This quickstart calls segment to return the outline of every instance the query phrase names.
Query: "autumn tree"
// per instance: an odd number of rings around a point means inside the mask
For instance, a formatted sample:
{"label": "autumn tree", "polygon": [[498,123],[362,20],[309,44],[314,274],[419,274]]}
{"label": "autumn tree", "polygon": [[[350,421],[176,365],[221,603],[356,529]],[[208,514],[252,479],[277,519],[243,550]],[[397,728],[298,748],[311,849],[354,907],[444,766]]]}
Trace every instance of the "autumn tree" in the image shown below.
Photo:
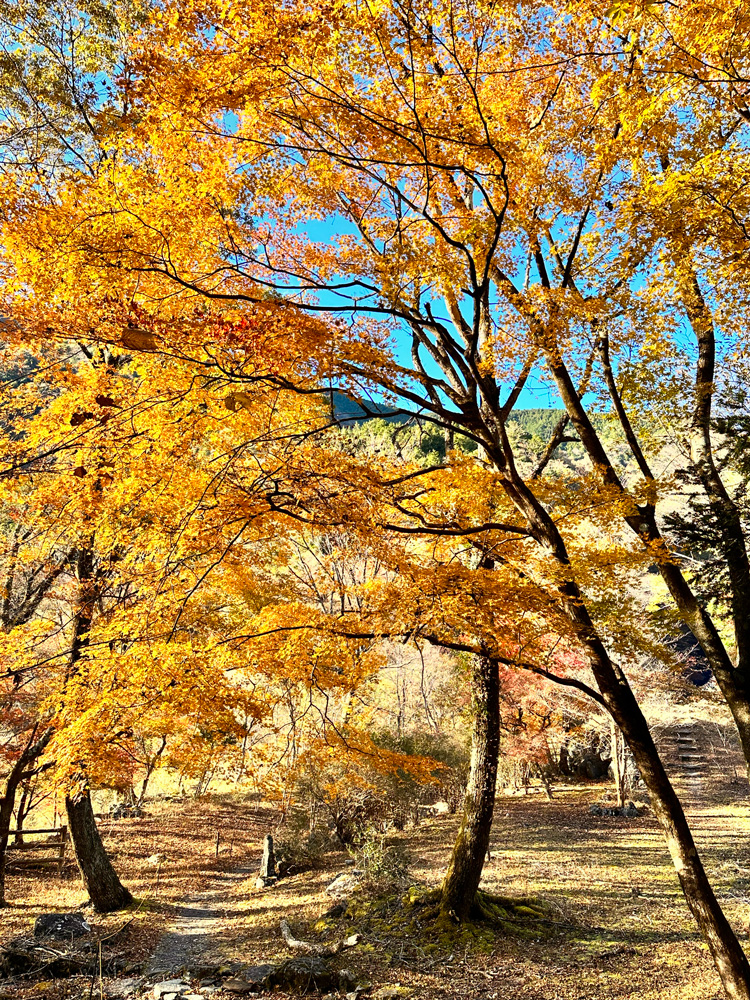
{"label": "autumn tree", "polygon": [[[276,513],[319,526],[347,524],[397,552],[396,538],[415,540],[396,557],[365,623],[360,609],[338,632],[349,637],[406,633],[474,654],[475,754],[464,820],[444,889],[444,913],[464,918],[473,903],[491,818],[498,741],[497,670],[501,661],[584,687],[615,719],[650,790],[685,896],[711,950],[728,996],[750,996],[750,969],[706,877],[682,811],[622,665],[632,647],[615,594],[626,578],[654,562],[708,657],[743,736],[749,716],[741,663],[733,664],[715,625],[662,534],[658,511],[671,486],[660,465],[664,441],[651,417],[664,399],[710,501],[731,508],[711,462],[710,401],[716,378],[717,322],[734,331],[723,306],[743,288],[740,268],[710,297],[704,290],[706,263],[731,242],[709,211],[686,214],[670,170],[692,156],[696,120],[718,163],[736,159],[740,148],[725,139],[743,127],[736,20],[712,24],[712,46],[727,44],[728,101],[701,98],[664,31],[695,24],[677,6],[580,4],[574,12],[537,4],[500,12],[483,4],[384,4],[373,8],[195,4],[184,0],[159,15],[141,57],[137,97],[142,117],[122,156],[116,138],[92,181],[76,178],[44,196],[29,190],[17,212],[10,206],[4,240],[13,269],[6,286],[7,308],[21,328],[48,336],[77,329],[105,341],[187,354],[235,383],[228,407],[240,413],[254,384],[322,394],[332,386],[381,399],[476,443],[480,461],[452,454],[438,469],[381,470],[298,446],[295,475],[276,482],[265,498]],[[553,388],[567,411],[537,469],[524,475],[508,431],[509,415],[536,379]],[[172,323],[180,299],[287,316],[292,331],[274,359],[249,338],[228,343],[212,323]],[[591,417],[597,395],[617,418],[639,473],[626,477],[614,466]],[[545,474],[546,460],[565,437],[568,423],[590,459],[587,474],[568,482]],[[732,610],[739,641],[749,617],[739,615],[747,557],[736,517],[731,520]],[[555,632],[585,659],[593,684],[560,673],[545,637]],[[288,604],[276,610],[275,629],[330,630],[330,622]],[[136,332],[129,332],[126,302],[144,306]],[[650,90],[652,64],[671,84]],[[686,316],[698,345],[695,355],[682,334]],[[443,554],[437,565],[426,544],[437,538]],[[328,326],[304,318],[322,312],[333,319]],[[695,373],[688,392],[683,377],[689,364]],[[457,538],[470,554],[456,560]]]}

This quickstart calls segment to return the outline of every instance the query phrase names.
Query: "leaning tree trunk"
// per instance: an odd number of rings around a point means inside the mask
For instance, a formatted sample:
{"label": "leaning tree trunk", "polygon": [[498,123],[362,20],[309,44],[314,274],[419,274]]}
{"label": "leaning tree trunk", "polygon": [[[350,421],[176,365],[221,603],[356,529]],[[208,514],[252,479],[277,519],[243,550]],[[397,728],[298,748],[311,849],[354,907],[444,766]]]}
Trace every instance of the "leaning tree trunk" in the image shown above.
{"label": "leaning tree trunk", "polygon": [[709,949],[729,1000],[750,1000],[750,964],[715,895],[700,858],[682,807],[663,765],[646,720],[624,674],[612,663],[589,621],[590,630],[587,644],[590,662],[606,706],[620,729],[651,796],[651,804],[664,833],[669,852],[689,908]]}
{"label": "leaning tree trunk", "polygon": [[467,919],[476,895],[489,845],[495,798],[498,764],[500,723],[498,662],[487,656],[477,656],[474,660],[472,674],[473,729],[470,773],[465,796],[462,820],[442,889],[441,912],[455,920],[462,921]]}
{"label": "leaning tree trunk", "polygon": [[96,911],[104,913],[122,909],[133,901],[129,891],[122,885],[105,849],[96,824],[89,791],[85,791],[73,796],[66,797],[66,809],[70,833],[79,870],[90,898]]}

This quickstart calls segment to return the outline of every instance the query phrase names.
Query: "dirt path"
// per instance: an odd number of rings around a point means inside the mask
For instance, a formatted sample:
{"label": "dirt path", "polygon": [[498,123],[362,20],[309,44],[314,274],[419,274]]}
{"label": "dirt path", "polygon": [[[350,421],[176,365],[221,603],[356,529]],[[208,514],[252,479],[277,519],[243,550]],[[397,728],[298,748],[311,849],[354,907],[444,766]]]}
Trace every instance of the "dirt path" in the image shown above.
{"label": "dirt path", "polygon": [[193,968],[201,963],[201,958],[210,948],[213,936],[226,924],[225,913],[233,888],[258,870],[258,864],[245,864],[230,871],[213,875],[209,888],[188,896],[178,908],[177,919],[161,938],[144,971],[147,978],[168,978],[184,970]]}

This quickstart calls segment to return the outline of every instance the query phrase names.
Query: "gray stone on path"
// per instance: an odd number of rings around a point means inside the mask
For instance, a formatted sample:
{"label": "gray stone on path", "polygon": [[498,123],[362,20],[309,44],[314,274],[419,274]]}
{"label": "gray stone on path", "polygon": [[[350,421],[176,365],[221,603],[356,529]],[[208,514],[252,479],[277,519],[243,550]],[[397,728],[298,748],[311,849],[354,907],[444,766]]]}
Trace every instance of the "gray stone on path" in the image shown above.
{"label": "gray stone on path", "polygon": [[188,989],[189,985],[184,980],[178,979],[170,979],[155,984],[152,991],[153,1000],[169,1000],[170,993],[173,997],[182,991]]}
{"label": "gray stone on path", "polygon": [[252,984],[244,979],[236,978],[231,978],[223,981],[223,990],[241,995],[256,992],[257,988]]}

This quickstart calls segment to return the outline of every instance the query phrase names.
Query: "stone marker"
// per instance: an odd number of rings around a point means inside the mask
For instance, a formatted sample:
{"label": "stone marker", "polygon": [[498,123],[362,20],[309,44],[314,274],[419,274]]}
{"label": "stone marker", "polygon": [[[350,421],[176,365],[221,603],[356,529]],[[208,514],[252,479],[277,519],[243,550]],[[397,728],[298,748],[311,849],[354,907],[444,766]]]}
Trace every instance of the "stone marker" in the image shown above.
{"label": "stone marker", "polygon": [[273,840],[271,834],[267,834],[264,839],[263,852],[259,877],[263,879],[278,878],[276,869]]}

